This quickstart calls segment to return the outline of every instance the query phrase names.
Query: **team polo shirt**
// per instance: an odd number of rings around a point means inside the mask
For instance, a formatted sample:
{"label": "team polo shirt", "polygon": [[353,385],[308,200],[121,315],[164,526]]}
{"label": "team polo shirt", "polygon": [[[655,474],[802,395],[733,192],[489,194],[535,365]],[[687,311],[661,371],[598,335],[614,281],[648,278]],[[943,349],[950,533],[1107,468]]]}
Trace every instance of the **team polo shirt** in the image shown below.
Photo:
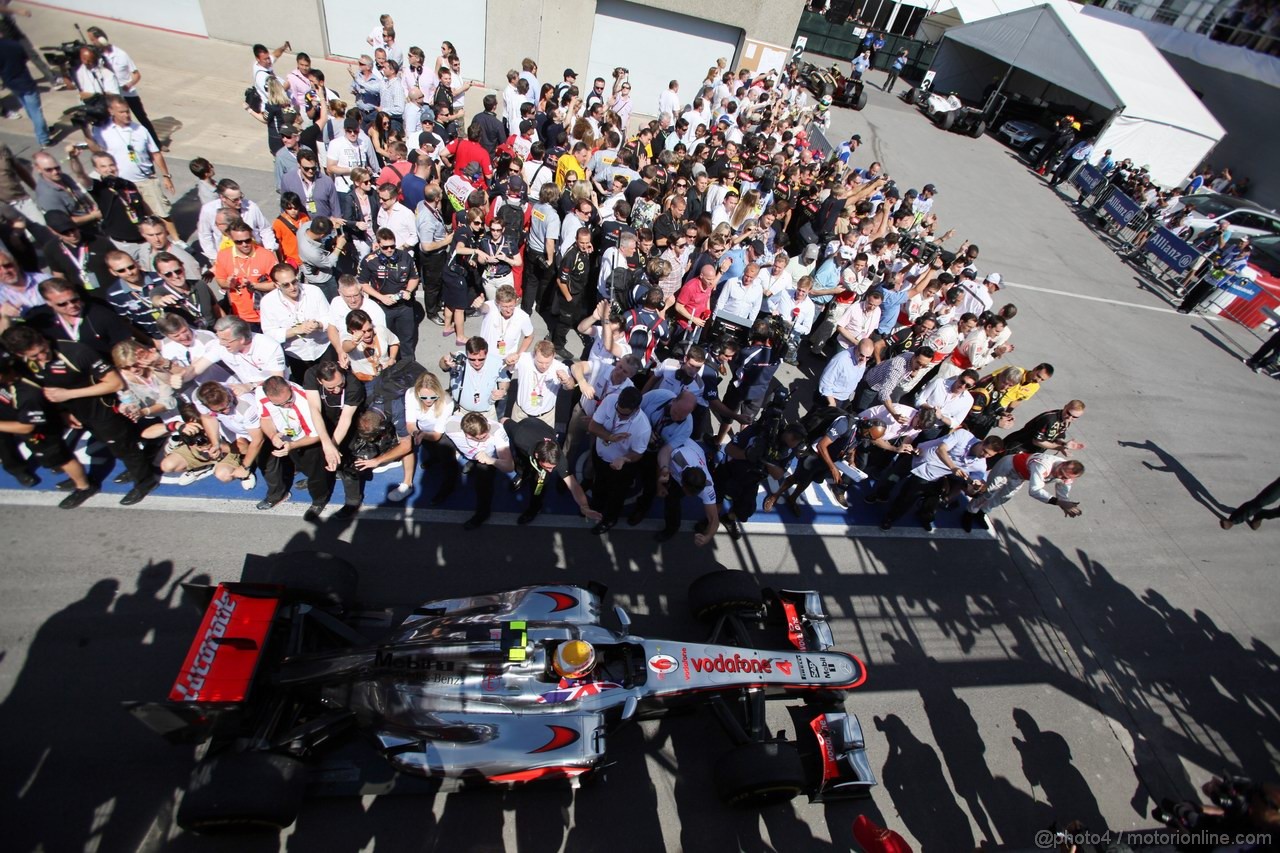
{"label": "team polo shirt", "polygon": [[647,449],[651,432],[650,421],[639,408],[628,417],[619,416],[616,406],[619,395],[614,395],[600,403],[592,417],[593,422],[600,424],[608,434],[626,433],[627,437],[619,441],[610,442],[600,437],[595,438],[595,450],[600,459],[607,464],[611,464],[631,453],[642,454]]}
{"label": "team polo shirt", "polygon": [[224,438],[231,442],[238,439],[251,440],[250,431],[261,429],[261,407],[253,394],[247,393],[235,397],[235,406],[229,413],[213,412],[197,398],[196,407],[203,414],[214,414],[220,426]]}
{"label": "team polo shirt", "polygon": [[258,406],[260,419],[270,419],[274,426],[277,434],[287,442],[295,442],[318,435],[313,414],[304,389],[295,383],[289,383],[293,399],[282,405],[277,405],[269,400],[265,392],[260,387],[256,390],[255,399]]}
{"label": "team polo shirt", "polygon": [[[319,287],[305,284],[301,286],[298,300],[287,299],[279,289],[263,295],[260,305],[261,323],[264,334],[283,346],[288,353],[303,361],[315,361],[331,346],[325,329],[329,318],[329,305]],[[297,325],[310,320],[318,321],[320,328],[308,334],[287,338],[288,330]]]}
{"label": "team polo shirt", "polygon": [[940,446],[945,447],[950,458],[957,467],[972,476],[986,473],[986,459],[973,455],[982,442],[968,430],[958,428],[942,438],[931,440],[918,446],[918,456],[913,463],[912,474],[926,481],[935,481],[952,474],[952,469],[943,463],[937,456],[936,449]]}
{"label": "team polo shirt", "polygon": [[527,414],[535,417],[554,411],[558,393],[563,389],[563,384],[557,374],[561,371],[568,372],[568,368],[559,360],[553,359],[546,371],[538,371],[532,352],[524,352],[520,357],[515,367],[515,374],[518,384],[517,405]]}
{"label": "team polo shirt", "polygon": [[205,357],[220,362],[235,374],[239,381],[246,384],[259,384],[273,375],[282,375],[286,366],[284,352],[280,345],[263,334],[251,334],[248,346],[240,353],[230,353],[216,338],[205,353]]}
{"label": "team polo shirt", "polygon": [[690,468],[701,468],[706,478],[706,484],[697,496],[703,505],[716,505],[718,501],[713,479],[704,452],[699,444],[691,439],[686,439],[672,450],[669,467],[670,483],[669,488],[680,488],[684,472]]}
{"label": "team polo shirt", "polygon": [[643,395],[641,405],[641,409],[650,422],[651,429],[650,450],[658,450],[663,444],[677,445],[692,436],[693,418],[688,416],[682,421],[677,421],[672,418],[669,411],[669,405],[677,397],[676,393],[659,387]]}
{"label": "team polo shirt", "polygon": [[474,460],[481,455],[486,455],[490,458],[496,460],[500,451],[509,448],[510,440],[503,426],[492,419],[488,420],[488,436],[483,440],[478,440],[467,435],[462,429],[462,417],[455,417],[446,422],[443,431],[461,455],[468,460]]}
{"label": "team polo shirt", "polygon": [[490,300],[479,334],[488,342],[489,350],[503,357],[518,350],[522,341],[533,334],[533,326],[529,314],[518,306],[514,309],[510,318],[503,317],[496,301]]}

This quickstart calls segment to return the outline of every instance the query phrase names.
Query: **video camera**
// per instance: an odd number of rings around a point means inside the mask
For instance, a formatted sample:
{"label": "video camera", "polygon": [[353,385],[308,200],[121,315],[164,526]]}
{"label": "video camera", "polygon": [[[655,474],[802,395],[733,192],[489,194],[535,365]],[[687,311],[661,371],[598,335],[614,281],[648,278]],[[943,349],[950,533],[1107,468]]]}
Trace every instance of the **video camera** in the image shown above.
{"label": "video camera", "polygon": [[941,248],[937,245],[916,237],[903,235],[899,241],[899,256],[910,259],[913,263],[928,265],[939,255]]}

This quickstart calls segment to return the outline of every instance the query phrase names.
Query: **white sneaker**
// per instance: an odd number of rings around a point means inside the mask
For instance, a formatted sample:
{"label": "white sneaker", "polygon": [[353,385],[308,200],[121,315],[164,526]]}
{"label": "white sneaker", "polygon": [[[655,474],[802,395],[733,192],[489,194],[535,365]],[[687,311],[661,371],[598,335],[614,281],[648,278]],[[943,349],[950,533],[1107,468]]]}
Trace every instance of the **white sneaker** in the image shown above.
{"label": "white sneaker", "polygon": [[193,471],[190,470],[182,472],[178,478],[177,482],[179,486],[186,486],[206,477],[213,473],[213,466],[209,466]]}
{"label": "white sneaker", "polygon": [[388,500],[395,503],[403,502],[413,492],[414,488],[411,484],[401,483],[389,492],[388,496]]}
{"label": "white sneaker", "polygon": [[243,490],[250,491],[256,487],[256,475],[251,472],[248,476],[240,480],[240,483]]}

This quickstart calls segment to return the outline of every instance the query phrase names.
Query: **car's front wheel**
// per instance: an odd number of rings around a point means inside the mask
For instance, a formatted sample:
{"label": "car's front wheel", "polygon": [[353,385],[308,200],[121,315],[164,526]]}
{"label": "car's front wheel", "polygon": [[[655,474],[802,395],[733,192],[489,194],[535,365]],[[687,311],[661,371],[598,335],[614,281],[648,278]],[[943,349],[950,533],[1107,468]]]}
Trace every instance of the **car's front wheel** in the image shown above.
{"label": "car's front wheel", "polygon": [[297,759],[277,754],[276,753],[223,753],[200,762],[193,771],[176,818],[179,826],[190,831],[208,833],[285,828],[295,821],[302,802],[306,781],[306,767]]}
{"label": "car's front wheel", "polygon": [[735,570],[722,570],[705,574],[693,582],[689,588],[688,596],[691,613],[696,619],[706,622],[712,622],[723,614],[758,612],[762,606],[762,599],[758,583],[754,577],[747,572]]}
{"label": "car's front wheel", "polygon": [[753,742],[738,746],[721,757],[714,768],[714,778],[718,793],[728,805],[743,808],[759,808],[791,800],[805,789],[807,782],[801,759],[794,745],[786,742]]}

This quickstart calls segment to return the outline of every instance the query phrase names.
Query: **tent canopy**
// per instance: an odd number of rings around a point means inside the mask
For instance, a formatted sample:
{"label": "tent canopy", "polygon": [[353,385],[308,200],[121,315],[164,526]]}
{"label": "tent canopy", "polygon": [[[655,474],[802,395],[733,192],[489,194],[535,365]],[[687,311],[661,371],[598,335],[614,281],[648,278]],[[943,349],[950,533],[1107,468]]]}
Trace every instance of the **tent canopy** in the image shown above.
{"label": "tent canopy", "polygon": [[[1142,32],[1079,13],[1078,8],[1060,0],[949,29],[933,66],[939,71],[939,84],[963,60],[945,49],[948,43],[962,45],[1066,89],[1117,114],[1096,147],[1113,147],[1116,153],[1150,165],[1156,181],[1167,184],[1178,184],[1226,132]],[[1114,142],[1123,138],[1125,151]]]}
{"label": "tent canopy", "polygon": [[1042,4],[1045,0],[939,0],[921,23],[921,36],[931,41],[938,41],[944,32],[950,28],[1009,13]]}

